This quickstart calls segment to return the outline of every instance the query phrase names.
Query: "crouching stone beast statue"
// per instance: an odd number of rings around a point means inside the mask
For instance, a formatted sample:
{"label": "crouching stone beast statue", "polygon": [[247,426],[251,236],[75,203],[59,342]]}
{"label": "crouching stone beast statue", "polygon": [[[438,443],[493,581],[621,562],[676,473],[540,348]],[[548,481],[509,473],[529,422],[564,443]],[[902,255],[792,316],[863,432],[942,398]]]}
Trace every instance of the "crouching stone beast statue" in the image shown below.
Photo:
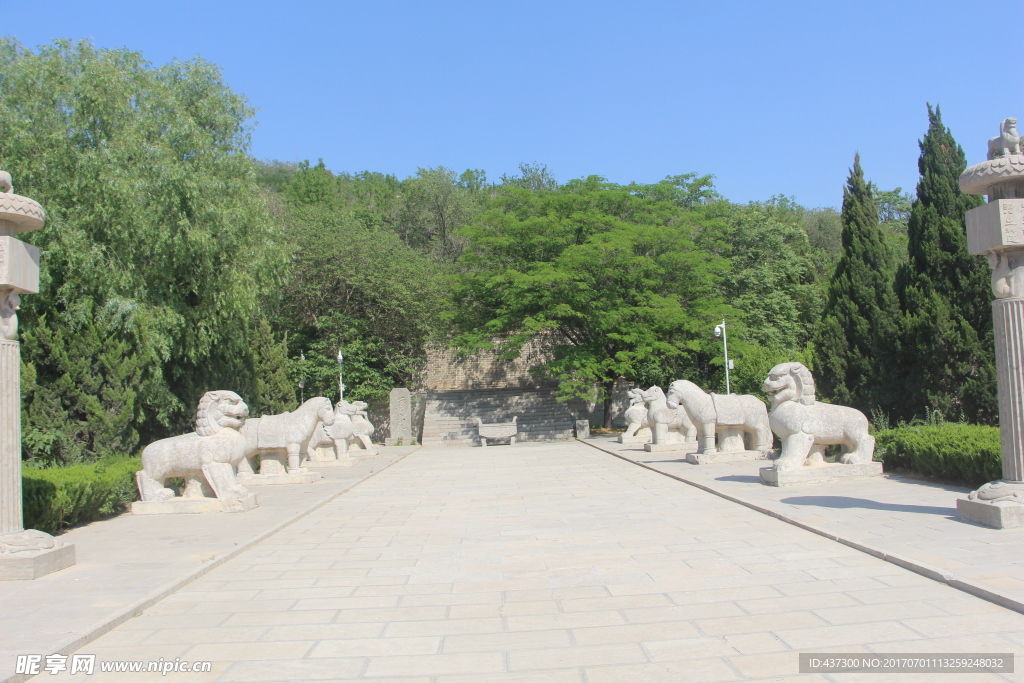
{"label": "crouching stone beast statue", "polygon": [[812,374],[803,364],[793,362],[776,365],[771,370],[762,387],[772,405],[769,417],[771,429],[782,441],[782,450],[775,468],[779,470],[792,470],[808,465],[821,464],[824,460],[823,446],[837,444],[843,446],[842,464],[859,464],[872,462],[875,440],[868,432],[868,421],[864,414],[853,408],[816,402]]}
{"label": "crouching stone beast statue", "polygon": [[135,473],[142,502],[163,502],[175,497],[174,491],[164,485],[168,478],[180,477],[186,479],[182,498],[204,498],[209,490],[220,500],[240,500],[250,495],[248,490],[237,483],[235,473],[238,463],[246,456],[246,442],[240,431],[248,415],[248,407],[238,395],[230,391],[212,391],[206,393],[199,402],[194,432],[157,441],[146,447],[141,456],[143,470]]}

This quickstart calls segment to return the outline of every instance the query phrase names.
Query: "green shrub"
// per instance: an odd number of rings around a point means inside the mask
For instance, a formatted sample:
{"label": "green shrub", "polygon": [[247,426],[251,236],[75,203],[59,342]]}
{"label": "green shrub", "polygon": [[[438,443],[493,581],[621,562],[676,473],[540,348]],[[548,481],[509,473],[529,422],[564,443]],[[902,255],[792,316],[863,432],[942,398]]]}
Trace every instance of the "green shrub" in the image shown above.
{"label": "green shrub", "polygon": [[135,472],[141,469],[140,458],[121,456],[107,458],[94,463],[55,468],[41,469],[22,468],[23,482],[24,524],[26,528],[38,529],[52,534],[69,527],[90,522],[106,516],[124,511],[131,502],[137,499]]}
{"label": "green shrub", "polygon": [[910,470],[938,478],[963,482],[971,486],[1002,478],[1000,433],[997,427],[947,423],[942,425],[901,427],[876,433],[876,460],[881,460],[887,470],[897,468]]}

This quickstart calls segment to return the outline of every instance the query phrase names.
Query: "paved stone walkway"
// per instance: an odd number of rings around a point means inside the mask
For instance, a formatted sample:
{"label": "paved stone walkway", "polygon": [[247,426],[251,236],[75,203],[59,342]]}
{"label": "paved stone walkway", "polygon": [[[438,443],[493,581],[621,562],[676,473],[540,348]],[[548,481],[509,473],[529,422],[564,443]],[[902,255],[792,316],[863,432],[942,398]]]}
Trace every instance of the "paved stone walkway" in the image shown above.
{"label": "paved stone walkway", "polygon": [[678,453],[647,453],[642,446],[618,444],[612,437],[598,437],[587,442],[657,470],[832,535],[914,564],[919,569],[941,575],[975,594],[985,594],[998,603],[1024,612],[1024,529],[998,530],[959,521],[955,500],[968,494],[969,489],[945,486],[899,476],[861,478],[832,483],[772,487],[759,484],[759,468],[770,465],[765,460],[694,466]]}
{"label": "paved stone walkway", "polygon": [[[510,681],[635,682],[773,680],[797,676],[797,652],[1024,652],[1024,616],[773,518],[578,443],[419,450],[82,649],[102,660],[213,660],[211,674],[99,674],[75,677],[41,674],[46,681],[414,681],[426,683]],[[1022,680],[1021,674],[922,675],[920,681]],[[891,677],[804,675],[799,680],[895,680]]]}

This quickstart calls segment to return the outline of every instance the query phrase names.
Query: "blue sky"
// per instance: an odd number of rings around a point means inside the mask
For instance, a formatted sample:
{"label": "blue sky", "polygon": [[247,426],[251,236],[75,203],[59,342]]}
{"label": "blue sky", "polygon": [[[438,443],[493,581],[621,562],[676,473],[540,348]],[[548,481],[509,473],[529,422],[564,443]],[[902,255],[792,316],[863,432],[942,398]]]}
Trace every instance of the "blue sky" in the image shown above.
{"label": "blue sky", "polygon": [[880,187],[912,190],[917,180],[917,142],[926,129],[926,102],[936,103],[971,164],[983,160],[988,138],[997,135],[1001,118],[1024,115],[1019,56],[1020,6],[1012,2],[873,2],[742,2],[460,1],[280,2],[219,0],[158,2],[0,0],[0,32],[33,47],[61,37],[91,39],[98,47],[129,47],[156,64],[199,56],[220,66],[227,82],[258,108],[252,146],[255,157],[291,161],[321,158],[333,171],[380,171],[406,177],[419,167],[482,168],[493,181],[525,161],[546,164],[560,181],[595,173],[616,182],[655,182],[665,176],[690,172],[714,174],[719,192],[740,203],[784,193],[809,206],[837,206],[855,152],[860,152],[866,175]]}

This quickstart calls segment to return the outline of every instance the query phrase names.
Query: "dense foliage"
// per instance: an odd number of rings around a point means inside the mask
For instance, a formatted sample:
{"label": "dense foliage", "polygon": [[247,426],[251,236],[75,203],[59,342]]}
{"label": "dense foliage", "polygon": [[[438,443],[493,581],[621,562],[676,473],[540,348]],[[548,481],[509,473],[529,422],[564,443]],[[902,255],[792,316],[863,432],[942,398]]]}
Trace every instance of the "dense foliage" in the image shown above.
{"label": "dense foliage", "polygon": [[871,187],[866,180],[857,154],[844,192],[842,212],[842,253],[830,282],[828,298],[817,332],[816,349],[816,384],[823,394],[844,405],[849,405],[869,414],[873,408],[890,413],[898,402],[897,395],[902,386],[892,380],[892,374],[875,371],[879,367],[895,368],[897,360],[896,350],[900,331],[900,312],[893,286],[895,262],[891,247],[885,241]]}
{"label": "dense foliage", "polygon": [[25,297],[21,313],[23,334],[24,448],[29,458],[51,463],[72,463],[136,450],[141,443],[186,427],[192,420],[198,396],[208,389],[227,388],[248,396],[254,380],[249,328],[263,298],[279,287],[286,256],[260,195],[252,160],[247,156],[249,105],[224,85],[216,67],[200,60],[152,67],[137,52],[94,49],[87,41],[76,45],[63,41],[33,52],[6,38],[0,44],[0,165],[14,175],[17,191],[39,201],[48,213],[45,227],[25,237],[44,251],[40,294]]}
{"label": "dense foliage", "polygon": [[967,165],[964,152],[941,121],[940,109],[928,107],[929,128],[920,145],[919,171],[921,176],[908,224],[908,262],[898,271],[897,290],[906,316],[901,367],[907,391],[902,400],[906,413],[915,414],[935,408],[949,418],[964,418],[972,422],[995,424],[998,414],[996,391],[990,280],[990,268],[982,257],[968,255],[964,212],[985,202],[982,197],[961,194],[957,180]]}
{"label": "dense foliage", "polygon": [[52,534],[69,527],[94,521],[103,517],[122,512],[138,497],[135,474],[141,467],[138,457],[109,457],[93,463],[46,469],[23,469],[23,511],[25,528],[41,530]]}
{"label": "dense foliage", "polygon": [[938,425],[918,426],[907,426],[876,433],[876,460],[881,460],[887,470],[908,470],[974,487],[1002,477],[1000,433],[998,428],[978,425],[947,423]]}
{"label": "dense foliage", "polygon": [[917,199],[871,186],[855,160],[841,210],[807,208],[784,196],[738,206],[717,194],[710,176],[688,173],[650,184],[615,184],[595,175],[559,183],[545,166],[523,164],[519,173],[490,183],[483,171],[425,167],[406,179],[375,172],[333,174],[323,163],[256,162],[248,153],[251,106],[223,83],[216,67],[200,60],[153,66],[137,53],[60,41],[32,52],[10,39],[0,41],[0,167],[13,173],[18,191],[41,202],[49,213],[46,227],[25,237],[44,250],[40,293],[22,299],[24,457],[39,465],[71,464],[138,452],[141,444],[190,429],[197,400],[206,389],[233,389],[246,399],[253,415],[288,411],[304,395],[338,396],[338,353],[342,351],[347,398],[379,399],[395,386],[418,386],[429,344],[452,344],[466,353],[496,345],[509,357],[537,336],[554,345],[554,358],[535,372],[556,383],[561,397],[603,397],[618,377],[647,387],[686,377],[717,393],[725,390],[721,342],[711,333],[717,323],[728,322],[733,391],[756,394],[771,365],[798,359],[818,373],[823,395],[888,419],[909,419],[925,409],[991,422],[995,413],[987,271],[963,246],[963,212],[980,200],[960,195],[955,183],[964,156],[933,110],[922,148]]}

